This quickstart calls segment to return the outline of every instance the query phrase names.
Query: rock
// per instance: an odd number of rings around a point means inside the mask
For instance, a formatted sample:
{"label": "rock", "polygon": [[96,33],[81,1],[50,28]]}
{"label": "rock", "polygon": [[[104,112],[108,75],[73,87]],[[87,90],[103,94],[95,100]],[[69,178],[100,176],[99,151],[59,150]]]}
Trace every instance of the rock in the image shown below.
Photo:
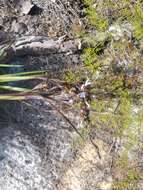
{"label": "rock", "polygon": [[8,38],[8,33],[4,31],[1,31],[0,29],[0,45],[6,42]]}
{"label": "rock", "polygon": [[31,0],[14,0],[13,2],[13,6],[15,7],[15,9],[21,14],[19,15],[28,14],[34,5],[32,4]]}
{"label": "rock", "polygon": [[28,31],[28,28],[26,24],[22,22],[17,22],[15,19],[12,23],[11,28],[11,32],[15,32],[14,33],[19,35],[24,34]]}
{"label": "rock", "polygon": [[107,145],[105,144],[101,141],[97,139],[93,140],[97,145],[98,143],[99,148],[101,151],[101,155],[102,159],[100,161],[99,159],[96,151],[93,145],[88,142],[84,144],[84,147],[80,150],[79,151],[76,158],[72,163],[65,173],[61,180],[60,179],[61,183],[59,185],[58,190],[76,190],[74,189],[83,190],[93,190],[97,189],[104,190],[111,190],[112,184],[112,179],[111,172],[109,168],[111,157],[107,155]]}

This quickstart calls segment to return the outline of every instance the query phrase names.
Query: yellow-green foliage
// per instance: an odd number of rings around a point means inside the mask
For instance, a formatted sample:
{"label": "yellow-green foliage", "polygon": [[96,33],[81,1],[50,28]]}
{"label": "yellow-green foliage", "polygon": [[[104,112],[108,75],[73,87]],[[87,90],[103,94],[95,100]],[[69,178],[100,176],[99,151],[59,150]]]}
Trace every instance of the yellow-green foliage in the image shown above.
{"label": "yellow-green foliage", "polygon": [[124,151],[121,156],[116,162],[116,164],[114,170],[116,171],[114,176],[115,178],[113,182],[113,190],[135,190],[139,189],[137,187],[138,182],[141,180],[141,176],[139,170],[130,163],[128,156],[128,152],[126,151]]}
{"label": "yellow-green foliage", "polygon": [[114,190],[136,190],[138,189],[137,186],[138,181],[139,183],[140,175],[137,171],[131,169],[127,171],[125,176],[121,179],[114,182],[113,189]]}
{"label": "yellow-green foliage", "polygon": [[[85,11],[89,23],[88,27],[94,31],[94,33],[86,31],[83,39],[87,47],[83,51],[82,56],[83,62],[83,66],[74,72],[70,71],[66,74],[66,80],[74,82],[81,80],[83,76],[91,80],[93,86],[92,91],[96,98],[91,103],[91,107],[94,111],[90,114],[92,124],[102,129],[103,126],[110,129],[114,128],[114,135],[121,137],[124,135],[124,131],[126,131],[137,118],[133,113],[133,108],[139,100],[139,98],[142,93],[143,88],[142,77],[143,70],[142,57],[140,46],[141,41],[143,37],[143,27],[142,23],[143,19],[143,5],[142,1],[137,0],[135,5],[128,0],[114,1],[113,0],[103,1],[100,2],[95,0],[83,0],[86,5]],[[121,34],[119,39],[114,39],[114,36],[109,32],[110,25],[115,24],[115,30],[117,25],[117,30],[121,28]],[[125,29],[125,32],[122,28],[125,23],[128,23],[131,27],[131,29]],[[136,137],[129,133],[130,138],[134,141]],[[119,101],[118,109],[116,110],[116,106]],[[131,35],[127,36],[129,32]],[[138,124],[135,123],[133,127]],[[138,71],[136,74],[136,68]],[[109,17],[110,10],[111,12]],[[115,109],[116,113],[114,113]]]}
{"label": "yellow-green foliage", "polygon": [[92,26],[97,27],[95,28],[102,31],[103,29],[103,31],[107,28],[108,24],[107,20],[99,16],[98,13],[97,13],[95,8],[90,7],[86,9],[85,12],[87,15],[90,22]]}
{"label": "yellow-green foliage", "polygon": [[[90,116],[92,127],[98,128],[100,130],[105,130],[111,132],[112,136],[116,138],[125,139],[124,146],[126,154],[122,155],[118,163],[119,174],[122,169],[121,178],[114,179],[114,190],[136,190],[139,179],[141,174],[135,168],[130,168],[130,164],[128,158],[128,152],[143,146],[139,139],[139,135],[143,133],[143,113],[142,109],[143,103],[143,84],[142,80],[143,72],[142,56],[143,38],[143,1],[141,0],[132,1],[128,0],[121,0],[117,1],[111,0],[105,0],[101,1],[93,0],[83,0],[86,6],[85,11],[88,22],[83,39],[86,46],[83,51],[82,56],[83,62],[83,66],[78,70],[78,76],[75,71],[73,76],[71,73],[69,78],[73,78],[79,76],[80,70],[82,74],[80,76],[85,75],[92,83],[93,88],[92,88],[91,93],[95,95],[93,100],[91,102],[91,109]],[[137,112],[133,110],[139,108]],[[112,34],[111,28],[114,30]]]}
{"label": "yellow-green foliage", "polygon": [[[8,70],[6,70],[8,67],[10,72],[10,68],[15,67],[15,68],[19,68],[23,67],[22,65],[18,65],[4,64],[0,64],[0,100],[22,100],[26,98],[27,97],[23,95],[18,92],[24,92],[23,93],[27,92],[27,93],[31,91],[31,89],[19,87],[15,87],[12,85],[10,85],[15,83],[13,82],[28,80],[33,80],[44,75],[44,73],[43,71],[39,71],[23,72],[19,72],[8,74],[4,74]],[[5,56],[4,50],[0,49],[0,61],[2,57]],[[14,95],[13,92],[16,92]],[[9,92],[9,93],[6,92],[10,91]]]}
{"label": "yellow-green foliage", "polygon": [[137,36],[137,39],[142,39],[143,37],[143,8],[139,3],[138,5],[134,7],[133,12],[133,18],[132,22],[134,29],[134,34],[136,38]]}

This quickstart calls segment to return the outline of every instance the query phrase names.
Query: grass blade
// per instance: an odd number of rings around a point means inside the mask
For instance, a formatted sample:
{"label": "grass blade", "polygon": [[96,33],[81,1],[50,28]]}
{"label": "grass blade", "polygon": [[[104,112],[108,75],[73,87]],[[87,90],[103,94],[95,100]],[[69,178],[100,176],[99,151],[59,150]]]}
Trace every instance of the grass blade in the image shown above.
{"label": "grass blade", "polygon": [[12,82],[16,81],[14,82],[19,81],[26,80],[37,79],[42,76],[40,75],[26,76],[22,76],[8,75],[0,75],[0,83],[11,82]]}
{"label": "grass blade", "polygon": [[23,88],[10,86],[1,86],[0,84],[0,90],[7,90],[11,91],[24,92],[30,92],[31,90],[32,89]]}
{"label": "grass blade", "polygon": [[0,64],[0,67],[8,67],[8,68],[12,67],[16,67],[19,68],[24,66],[22,65],[17,65],[5,64]]}

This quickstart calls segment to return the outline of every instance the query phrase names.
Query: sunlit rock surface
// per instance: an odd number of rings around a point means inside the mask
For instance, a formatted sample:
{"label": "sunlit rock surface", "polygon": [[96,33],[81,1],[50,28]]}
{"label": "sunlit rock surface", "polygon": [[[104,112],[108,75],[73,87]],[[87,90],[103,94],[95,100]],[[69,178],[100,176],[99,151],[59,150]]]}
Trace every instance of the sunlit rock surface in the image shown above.
{"label": "sunlit rock surface", "polygon": [[[69,132],[67,124],[51,109],[49,108],[45,115],[39,113],[41,104],[35,103],[38,109],[36,112],[31,110],[28,106],[19,106],[24,112],[15,111],[17,118],[13,117],[7,126],[1,126],[0,133],[0,189],[7,190],[11,189],[16,190],[36,190],[34,189],[41,190],[51,190],[56,189],[56,185],[57,185],[61,178],[62,172],[64,172],[65,168],[73,158],[73,154],[70,148],[71,140],[71,132]],[[14,106],[12,102],[10,106]],[[17,103],[16,107],[18,107]]]}

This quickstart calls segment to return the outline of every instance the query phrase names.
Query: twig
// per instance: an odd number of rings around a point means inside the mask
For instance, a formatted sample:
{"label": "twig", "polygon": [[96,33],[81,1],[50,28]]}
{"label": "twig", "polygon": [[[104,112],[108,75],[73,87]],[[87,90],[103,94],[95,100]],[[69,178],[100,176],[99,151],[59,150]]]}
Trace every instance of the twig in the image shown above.
{"label": "twig", "polygon": [[113,113],[116,114],[117,111],[121,103],[120,99]]}
{"label": "twig", "polygon": [[[75,126],[68,118],[62,111],[61,113],[61,110],[51,102],[50,98],[49,100],[48,97],[46,100],[46,98],[43,98],[47,101],[48,100],[48,102],[61,116],[69,123],[72,128],[72,130],[73,128],[75,132],[80,136],[83,141],[85,141],[85,139],[84,138]],[[90,136],[90,141],[92,145],[93,145],[97,152],[99,159],[101,159],[101,154],[100,156],[99,148],[93,141],[91,137]]]}
{"label": "twig", "polygon": [[93,141],[90,135],[90,141],[95,148],[97,152],[99,159],[101,159],[102,158],[100,153],[99,148]]}
{"label": "twig", "polygon": [[80,133],[76,127],[74,125],[68,118],[69,117],[65,116],[66,115],[62,112],[61,111],[61,110],[56,107],[58,106],[55,106],[51,101],[50,102],[48,98],[48,103],[62,116],[70,125],[72,128],[73,129],[74,129],[79,136],[84,140],[84,138]]}

